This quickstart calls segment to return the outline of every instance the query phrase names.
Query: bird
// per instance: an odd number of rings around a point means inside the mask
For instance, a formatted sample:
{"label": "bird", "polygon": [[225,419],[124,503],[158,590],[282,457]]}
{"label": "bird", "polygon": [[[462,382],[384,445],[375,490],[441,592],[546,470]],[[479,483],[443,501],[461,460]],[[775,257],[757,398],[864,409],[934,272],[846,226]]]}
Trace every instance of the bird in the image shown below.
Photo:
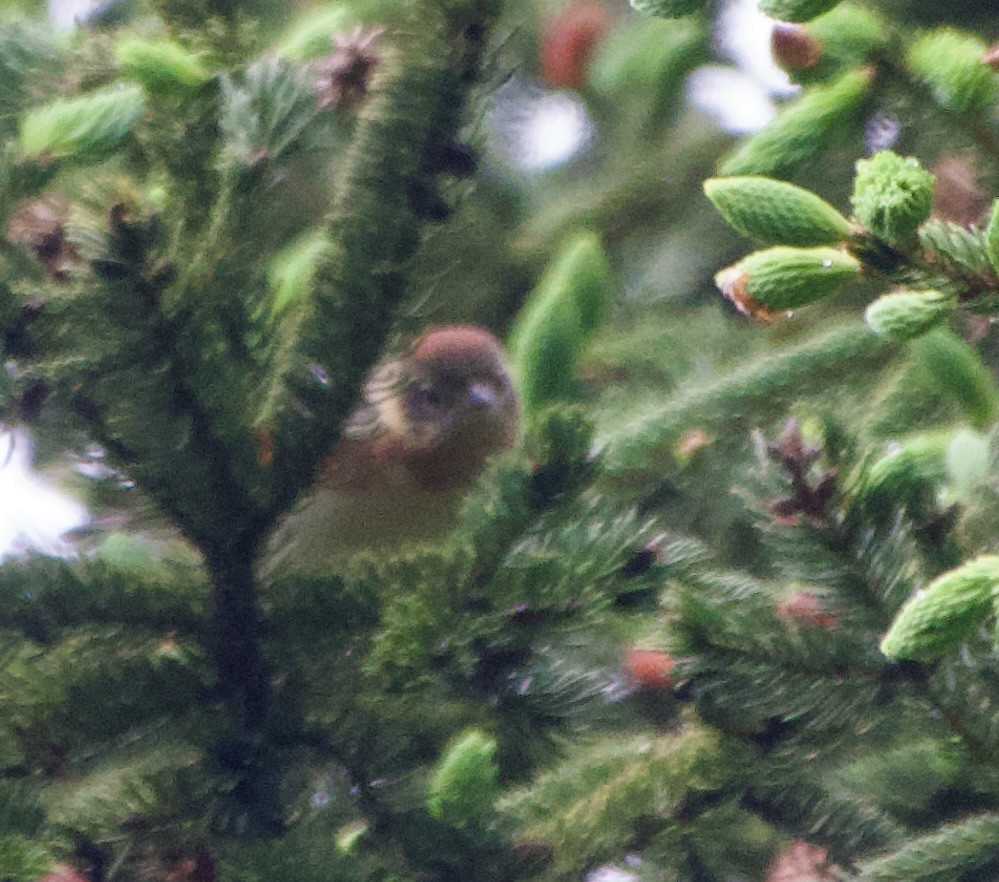
{"label": "bird", "polygon": [[344,425],[338,445],[320,466],[316,484],[276,529],[265,557],[270,574],[290,569],[311,571],[341,564],[358,551],[393,551],[405,545],[441,539],[455,523],[463,499],[492,456],[517,447],[521,434],[521,408],[501,342],[488,330],[474,325],[444,325],[425,330],[401,356],[384,361],[370,373],[363,385],[361,400]]}

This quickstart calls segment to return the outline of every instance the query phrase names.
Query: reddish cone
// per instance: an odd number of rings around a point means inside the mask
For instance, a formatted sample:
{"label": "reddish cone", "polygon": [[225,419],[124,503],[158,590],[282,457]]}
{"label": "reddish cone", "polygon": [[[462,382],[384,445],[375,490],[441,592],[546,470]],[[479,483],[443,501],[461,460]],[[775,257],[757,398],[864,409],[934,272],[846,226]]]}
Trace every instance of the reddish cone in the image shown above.
{"label": "reddish cone", "polygon": [[602,3],[585,0],[574,0],[561,12],[548,18],[543,25],[540,40],[540,54],[541,76],[550,87],[557,89],[579,89],[584,83],[589,62],[594,50],[609,28],[610,17],[606,8]]}

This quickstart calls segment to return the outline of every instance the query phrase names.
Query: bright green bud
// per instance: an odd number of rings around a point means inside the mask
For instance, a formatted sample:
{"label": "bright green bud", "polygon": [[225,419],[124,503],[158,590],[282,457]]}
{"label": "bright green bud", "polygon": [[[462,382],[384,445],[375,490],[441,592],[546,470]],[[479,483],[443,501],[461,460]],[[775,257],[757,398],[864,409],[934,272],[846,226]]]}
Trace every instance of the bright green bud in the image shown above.
{"label": "bright green bud", "polygon": [[273,50],[274,55],[292,60],[306,60],[329,54],[333,51],[333,35],[344,30],[357,23],[357,18],[347,4],[338,3],[334,5],[310,10],[291,23],[279,39]]}
{"label": "bright green bud", "polygon": [[528,415],[538,412],[541,407],[559,399],[572,398],[576,364],[583,338],[576,311],[552,299],[546,299],[531,311],[530,322],[518,322],[516,328],[516,346],[511,345],[511,370],[520,391],[525,411]]}
{"label": "bright green bud", "polygon": [[178,583],[185,586],[185,590],[198,580],[191,574],[197,572],[200,564],[188,546],[178,542],[163,546],[134,534],[113,532],[107,535],[93,553],[91,559],[102,571],[102,583],[106,586],[117,580],[131,587],[149,583],[161,586]]}
{"label": "bright green bud", "polygon": [[865,160],[856,162],[856,173],[852,198],[852,205],[857,218],[879,236],[891,242],[905,242],[913,236],[918,228],[929,216],[932,205],[934,176],[922,168],[915,157],[902,157],[889,150],[884,150]]}
{"label": "bright green bud", "polygon": [[508,343],[513,371],[519,383],[525,410],[530,414],[540,405],[571,395],[574,382],[576,361],[583,345],[600,323],[606,311],[612,291],[610,267],[597,235],[585,232],[572,239],[556,257],[515,320]]}
{"label": "bright green bud", "polygon": [[950,490],[952,481],[948,459],[955,434],[953,429],[947,428],[910,436],[892,445],[892,449],[862,472],[851,496],[867,510],[880,518],[893,516],[899,509],[906,509],[914,519],[938,510],[941,491]]}
{"label": "bright green bud", "polygon": [[706,6],[708,0],[630,0],[632,7],[639,12],[649,15],[666,18],[674,18],[697,12]]}
{"label": "bright green bud", "polygon": [[873,302],[866,309],[865,318],[869,327],[881,336],[894,341],[909,340],[924,334],[951,313],[956,306],[956,299],[952,296],[934,290],[924,291],[899,291],[884,295]]}
{"label": "bright green bud", "polygon": [[330,258],[335,250],[324,230],[306,232],[294,240],[272,258],[267,271],[271,295],[270,302],[270,320],[280,317],[290,305],[308,295],[315,272],[322,262]]}
{"label": "bright green bud", "polygon": [[708,38],[700,23],[692,19],[682,21],[636,18],[631,26],[616,28],[596,46],[596,53],[588,68],[587,85],[604,96],[627,92],[629,96],[651,94],[658,101],[668,101],[670,95],[677,92],[690,69],[708,55]]}
{"label": "bright green bud", "polygon": [[810,22],[807,31],[822,44],[825,57],[835,59],[842,64],[857,64],[866,60],[870,51],[884,42],[885,24],[870,8],[853,3],[847,2],[838,5],[832,10]]}
{"label": "bright green bud", "polygon": [[821,54],[816,64],[788,71],[795,81],[801,83],[820,83],[840,74],[844,70],[866,64],[877,50],[884,45],[886,28],[884,22],[868,7],[849,2],[844,2],[803,26],[804,32],[810,40],[820,48]]}
{"label": "bright green bud", "polygon": [[858,491],[868,500],[887,500],[892,507],[910,504],[922,494],[929,482],[938,483],[947,479],[946,455],[954,434],[950,428],[911,436],[894,445],[893,449],[871,465],[864,476],[863,487]]}
{"label": "bright green bud", "polygon": [[196,88],[207,82],[211,76],[196,56],[179,44],[170,40],[148,40],[137,38],[125,38],[115,46],[115,54],[126,75],[136,80],[151,91]]}
{"label": "bright green bud", "polygon": [[705,194],[730,225],[740,232],[765,244],[777,244],[803,246],[834,244],[845,239],[850,231],[850,223],[833,206],[810,191],[789,183],[758,176],[707,179],[704,185]]}
{"label": "bright green bud", "polygon": [[951,652],[968,639],[992,611],[993,598],[999,588],[999,556],[985,555],[941,575],[924,590],[918,592],[903,606],[881,644],[881,651],[890,658],[934,661]]}
{"label": "bright green bud", "polygon": [[497,747],[496,740],[477,729],[468,729],[446,749],[431,777],[428,791],[427,806],[431,816],[453,827],[460,828],[477,825],[490,816],[498,790],[498,771],[493,757]]}
{"label": "bright green bud", "polygon": [[579,236],[568,244],[560,253],[552,267],[547,281],[551,290],[564,292],[562,297],[571,294],[579,313],[581,330],[588,337],[599,327],[605,317],[611,297],[611,272],[609,263],[598,236],[590,232]]}
{"label": "bright green bud", "polygon": [[976,429],[986,431],[999,417],[999,390],[995,379],[978,354],[970,345],[947,328],[937,328],[911,341],[910,349],[938,389],[959,406]]}
{"label": "bright green bud", "polygon": [[762,12],[771,17],[785,21],[796,22],[808,21],[828,11],[837,4],[840,0],[760,0],[759,7]]}
{"label": "bright green bud", "polygon": [[996,273],[999,274],[999,199],[994,200],[985,231],[985,247],[987,255],[992,266]]}
{"label": "bright green bud", "polygon": [[861,268],[860,262],[850,255],[832,248],[803,248],[775,247],[752,253],[737,264],[718,273],[715,280],[722,293],[741,311],[750,315],[765,317],[772,313],[792,309],[820,300],[834,293],[842,283],[858,275]]}
{"label": "bright green bud", "polygon": [[989,440],[987,436],[973,430],[965,428],[955,433],[948,446],[946,453],[946,464],[948,477],[958,493],[964,495],[983,482],[988,476],[989,471],[990,449]]}
{"label": "bright green bud", "polygon": [[777,116],[770,124],[745,140],[718,168],[721,175],[779,174],[810,158],[860,122],[871,88],[873,74],[867,68],[849,71],[830,84],[811,87]]}
{"label": "bright green bud", "polygon": [[74,158],[87,161],[101,158],[112,150],[131,131],[142,116],[145,108],[145,97],[140,85],[115,85],[74,98],[62,98],[28,110],[20,122],[20,149],[24,156],[42,158]]}
{"label": "bright green bud", "polygon": [[368,827],[367,823],[361,820],[355,820],[347,823],[337,831],[335,838],[335,845],[338,852],[345,855],[355,853],[357,844],[368,831]]}
{"label": "bright green bud", "polygon": [[927,33],[912,44],[907,53],[908,64],[914,73],[926,82],[939,102],[952,110],[983,115],[990,113],[997,102],[997,85],[995,73],[982,59],[988,48],[985,43],[973,35],[951,29],[938,29]]}

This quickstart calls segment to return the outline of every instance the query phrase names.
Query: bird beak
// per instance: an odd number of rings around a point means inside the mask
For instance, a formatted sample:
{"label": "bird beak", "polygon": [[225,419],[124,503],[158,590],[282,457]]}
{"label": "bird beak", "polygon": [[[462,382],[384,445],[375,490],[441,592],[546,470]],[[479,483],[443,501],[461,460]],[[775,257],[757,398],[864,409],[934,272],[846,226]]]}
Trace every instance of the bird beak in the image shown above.
{"label": "bird beak", "polygon": [[498,395],[493,389],[486,385],[481,383],[473,383],[468,385],[467,394],[467,402],[470,406],[475,408],[486,407],[492,407],[497,401]]}

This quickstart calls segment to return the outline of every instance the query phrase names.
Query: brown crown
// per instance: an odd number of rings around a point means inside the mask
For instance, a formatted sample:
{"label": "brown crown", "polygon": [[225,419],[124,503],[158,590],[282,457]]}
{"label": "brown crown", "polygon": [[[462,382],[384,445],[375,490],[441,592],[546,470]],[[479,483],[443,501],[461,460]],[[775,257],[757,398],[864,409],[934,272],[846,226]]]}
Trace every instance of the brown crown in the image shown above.
{"label": "brown crown", "polygon": [[412,352],[413,357],[419,360],[435,361],[451,367],[466,367],[501,364],[504,358],[502,345],[494,335],[484,328],[468,325],[451,325],[428,330],[415,341]]}

